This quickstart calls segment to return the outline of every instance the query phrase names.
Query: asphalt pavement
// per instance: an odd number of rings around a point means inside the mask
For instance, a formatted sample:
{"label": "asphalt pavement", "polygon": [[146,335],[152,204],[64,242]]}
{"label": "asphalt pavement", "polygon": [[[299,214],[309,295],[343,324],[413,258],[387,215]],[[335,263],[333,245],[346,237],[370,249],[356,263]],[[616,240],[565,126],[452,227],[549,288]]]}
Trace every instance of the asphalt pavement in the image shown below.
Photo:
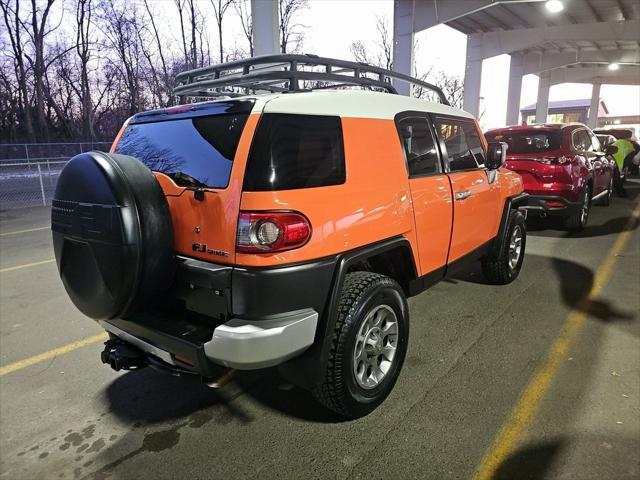
{"label": "asphalt pavement", "polygon": [[307,393],[284,383],[273,369],[239,374],[223,390],[213,390],[192,379],[170,377],[148,369],[118,374],[99,362],[101,328],[81,315],[68,300],[57,274],[50,241],[48,209],[42,208],[0,211],[0,479],[316,479],[461,479],[474,478],[614,480],[640,479],[640,233],[630,218],[640,199],[640,183],[631,183],[628,198],[614,198],[611,207],[594,207],[589,227],[581,234],[569,235],[552,222],[530,224],[526,256],[520,277],[508,287],[486,285],[477,266],[411,299],[411,338],[405,365],[393,394],[374,412],[362,420],[344,421],[317,405]]}

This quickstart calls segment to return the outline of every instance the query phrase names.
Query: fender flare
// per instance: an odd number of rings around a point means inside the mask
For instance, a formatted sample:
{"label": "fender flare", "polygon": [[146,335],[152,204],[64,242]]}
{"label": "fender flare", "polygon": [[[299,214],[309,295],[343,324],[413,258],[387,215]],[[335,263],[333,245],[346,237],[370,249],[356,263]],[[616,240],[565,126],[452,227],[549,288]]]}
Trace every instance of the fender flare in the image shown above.
{"label": "fender flare", "polygon": [[280,372],[283,377],[302,388],[311,388],[321,383],[323,379],[326,363],[329,357],[329,352],[334,332],[337,308],[345,277],[350,267],[357,263],[370,257],[397,249],[406,249],[410,259],[412,274],[417,279],[416,262],[409,242],[404,236],[397,236],[379,242],[354,249],[338,256],[331,287],[324,312],[318,323],[314,344],[306,352],[290,361],[280,365]]}
{"label": "fender flare", "polygon": [[528,204],[528,194],[524,192],[507,198],[506,198],[497,235],[494,239],[488,255],[495,259],[499,253],[500,247],[506,240],[508,222],[510,213],[515,210],[520,215],[525,216],[518,210]]}

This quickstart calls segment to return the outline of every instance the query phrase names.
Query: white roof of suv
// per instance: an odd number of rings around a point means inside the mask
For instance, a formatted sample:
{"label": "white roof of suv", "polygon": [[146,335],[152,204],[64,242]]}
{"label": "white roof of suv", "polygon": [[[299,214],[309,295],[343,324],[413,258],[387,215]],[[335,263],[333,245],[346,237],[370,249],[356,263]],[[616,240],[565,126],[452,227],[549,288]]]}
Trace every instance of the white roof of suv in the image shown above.
{"label": "white roof of suv", "polygon": [[444,114],[473,119],[473,115],[462,110],[442,104],[421,99],[388,93],[359,90],[319,90],[307,92],[276,94],[270,94],[246,97],[256,99],[255,111],[261,111],[265,113],[279,113],[340,116],[341,117],[391,119],[397,114],[404,111],[415,111],[439,114]]}

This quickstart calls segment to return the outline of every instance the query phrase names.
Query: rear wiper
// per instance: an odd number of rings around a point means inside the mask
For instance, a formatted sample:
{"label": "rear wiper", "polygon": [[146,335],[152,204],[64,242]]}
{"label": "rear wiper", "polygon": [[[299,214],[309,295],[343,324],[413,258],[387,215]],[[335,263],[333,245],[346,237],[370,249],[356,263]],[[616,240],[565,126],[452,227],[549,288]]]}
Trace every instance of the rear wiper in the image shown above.
{"label": "rear wiper", "polygon": [[208,185],[193,177],[181,171],[177,171],[168,173],[166,174],[173,179],[181,186],[189,186],[201,188],[208,188]]}

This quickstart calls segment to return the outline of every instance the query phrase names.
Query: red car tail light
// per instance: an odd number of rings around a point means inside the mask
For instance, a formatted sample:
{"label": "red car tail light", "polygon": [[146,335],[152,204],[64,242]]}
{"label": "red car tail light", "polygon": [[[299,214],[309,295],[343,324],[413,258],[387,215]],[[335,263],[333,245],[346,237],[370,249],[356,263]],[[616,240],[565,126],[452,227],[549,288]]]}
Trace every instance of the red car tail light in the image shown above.
{"label": "red car tail light", "polygon": [[550,208],[560,208],[565,207],[565,203],[560,201],[545,201],[545,205]]}
{"label": "red car tail light", "polygon": [[237,242],[237,251],[243,253],[270,253],[293,249],[303,246],[311,236],[311,226],[308,220],[304,215],[294,212],[240,212],[238,223]]}

